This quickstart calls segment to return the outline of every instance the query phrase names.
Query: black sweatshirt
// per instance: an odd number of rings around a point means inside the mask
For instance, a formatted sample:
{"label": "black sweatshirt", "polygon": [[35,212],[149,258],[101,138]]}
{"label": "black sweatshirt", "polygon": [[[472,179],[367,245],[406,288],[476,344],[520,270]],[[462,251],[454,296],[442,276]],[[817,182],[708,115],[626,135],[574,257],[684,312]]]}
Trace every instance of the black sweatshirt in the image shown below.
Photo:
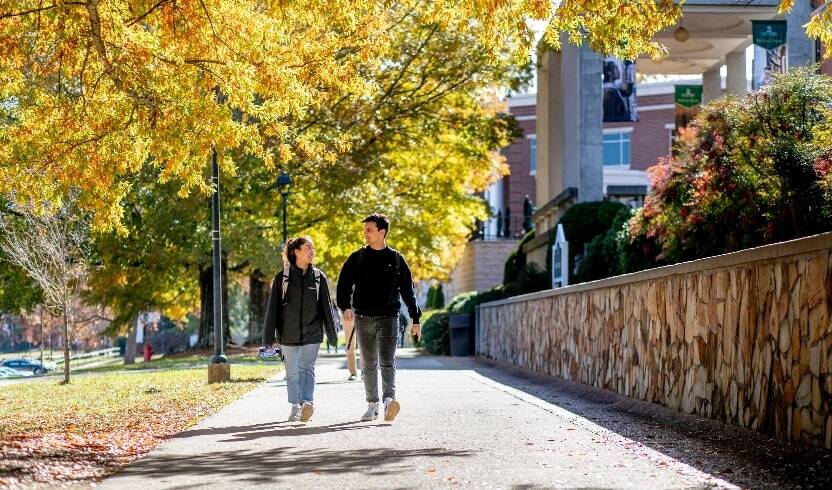
{"label": "black sweatshirt", "polygon": [[283,271],[279,272],[273,279],[267,307],[263,338],[264,345],[269,345],[276,341],[278,344],[292,346],[322,343],[324,330],[325,330],[330,344],[335,345],[337,338],[327,279],[323,272],[320,272],[320,284],[316,286],[314,270],[311,265],[305,272],[292,264],[285,299],[283,295]]}
{"label": "black sweatshirt", "polygon": [[[387,247],[381,250],[375,250],[367,246],[353,253],[346,261],[340,273],[337,288],[337,305],[342,310],[353,309],[356,314],[367,316],[398,316],[400,307],[399,295],[405,301],[412,323],[419,323],[421,312],[416,301],[411,271],[404,257],[394,249]],[[398,278],[396,273],[397,267],[396,261],[398,261]]]}

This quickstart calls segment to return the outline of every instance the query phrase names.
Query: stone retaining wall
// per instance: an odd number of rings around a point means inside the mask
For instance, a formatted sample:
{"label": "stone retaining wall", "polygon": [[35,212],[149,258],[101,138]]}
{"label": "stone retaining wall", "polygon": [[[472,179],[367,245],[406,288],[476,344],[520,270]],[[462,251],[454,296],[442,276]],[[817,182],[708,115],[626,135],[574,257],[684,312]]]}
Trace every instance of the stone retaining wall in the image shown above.
{"label": "stone retaining wall", "polygon": [[477,323],[478,353],[484,356],[707,417],[769,433],[783,439],[832,447],[832,234],[827,234],[519,297],[480,305]]}

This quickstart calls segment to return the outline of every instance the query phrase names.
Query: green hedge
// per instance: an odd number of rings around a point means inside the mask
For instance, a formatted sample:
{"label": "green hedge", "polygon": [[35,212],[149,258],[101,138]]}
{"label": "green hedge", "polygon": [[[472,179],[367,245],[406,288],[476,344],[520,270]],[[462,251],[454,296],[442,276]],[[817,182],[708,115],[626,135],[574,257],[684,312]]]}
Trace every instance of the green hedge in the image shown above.
{"label": "green hedge", "polygon": [[568,209],[557,223],[562,225],[571,250],[573,244],[581,244],[581,254],[583,244],[588,243],[597,236],[606,234],[618,214],[628,208],[625,204],[615,201],[597,201],[576,204]]}
{"label": "green hedge", "polygon": [[424,347],[430,354],[437,355],[450,355],[449,314],[446,310],[435,310],[430,312],[426,312],[422,318],[422,343]]}
{"label": "green hedge", "polygon": [[[569,243],[570,285],[591,280],[599,273],[594,271],[588,277],[583,274],[583,261],[589,253],[589,245],[599,236],[603,238],[611,228],[615,219],[620,213],[629,212],[629,208],[625,204],[615,201],[581,202],[569,208],[560,219],[558,224],[563,225],[565,236]],[[547,253],[547,269],[551,266],[551,246],[556,238],[552,235]],[[597,261],[589,266],[594,268],[599,265]],[[576,262],[580,264],[576,273]],[[594,252],[597,256],[597,243]]]}
{"label": "green hedge", "polygon": [[628,262],[622,257],[628,245],[626,238],[630,235],[627,232],[627,223],[633,213],[631,209],[624,207],[615,217],[606,233],[595,236],[587,245],[584,255],[581,261],[577,276],[582,282],[602,279],[623,273]]}
{"label": "green hedge", "polygon": [[661,158],[651,170],[652,185],[642,210],[634,214],[630,222],[629,248],[626,258],[632,270],[682,262],[820,233],[832,230],[832,77],[816,73],[816,67],[804,67],[776,77],[771,85],[740,97],[722,97],[705,105],[690,125],[690,130],[679,133],[672,158]]}
{"label": "green hedge", "polygon": [[503,285],[517,280],[521,272],[527,263],[526,255],[523,251],[523,246],[530,241],[535,238],[535,234],[534,230],[530,230],[520,241],[516,250],[510,254],[505,263],[504,270]]}

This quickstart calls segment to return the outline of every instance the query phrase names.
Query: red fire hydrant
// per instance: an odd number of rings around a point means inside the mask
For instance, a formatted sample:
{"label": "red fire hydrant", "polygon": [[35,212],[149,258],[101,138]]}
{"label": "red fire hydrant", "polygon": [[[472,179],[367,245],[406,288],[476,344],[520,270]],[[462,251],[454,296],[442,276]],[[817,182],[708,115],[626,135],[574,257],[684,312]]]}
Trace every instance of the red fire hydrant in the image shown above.
{"label": "red fire hydrant", "polygon": [[144,344],[143,351],[144,362],[146,363],[150,361],[153,353],[153,351],[152,347],[149,342],[145,342]]}

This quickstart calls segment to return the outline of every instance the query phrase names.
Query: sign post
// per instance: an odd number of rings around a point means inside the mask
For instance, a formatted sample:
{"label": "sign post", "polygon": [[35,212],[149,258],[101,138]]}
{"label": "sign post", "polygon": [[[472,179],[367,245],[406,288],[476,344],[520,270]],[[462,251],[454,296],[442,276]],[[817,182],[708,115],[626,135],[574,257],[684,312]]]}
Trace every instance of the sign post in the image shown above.
{"label": "sign post", "polygon": [[568,286],[569,282],[569,244],[566,240],[562,224],[558,224],[556,231],[556,238],[555,242],[552,246],[552,262],[551,266],[552,274],[552,288]]}

